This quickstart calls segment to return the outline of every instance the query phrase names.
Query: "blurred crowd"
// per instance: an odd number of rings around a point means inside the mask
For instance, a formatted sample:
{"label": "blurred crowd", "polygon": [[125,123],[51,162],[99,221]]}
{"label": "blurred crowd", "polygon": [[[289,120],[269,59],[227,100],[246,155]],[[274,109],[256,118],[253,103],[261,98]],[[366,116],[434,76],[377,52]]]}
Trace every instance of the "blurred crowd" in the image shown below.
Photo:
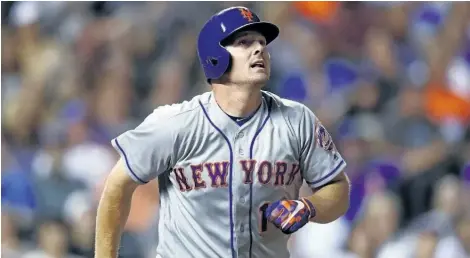
{"label": "blurred crowd", "polygon": [[[196,36],[206,19],[223,8],[235,5],[243,5],[254,9],[260,17],[280,25],[281,35],[270,47],[272,62],[272,78],[265,89],[287,98],[302,102],[311,108],[331,133],[339,150],[348,163],[347,172],[352,181],[351,208],[343,218],[326,225],[310,224],[294,235],[289,244],[293,257],[423,258],[427,257],[458,258],[470,257],[470,4],[464,2],[171,2],[2,2],[1,97],[2,112],[1,181],[1,257],[51,258],[68,257],[92,257],[96,208],[105,178],[119,156],[109,145],[112,138],[138,124],[157,106],[181,101],[211,89],[206,83],[197,59]],[[121,257],[145,258],[153,256],[157,240],[158,205],[159,199],[155,181],[137,189],[122,240]]]}

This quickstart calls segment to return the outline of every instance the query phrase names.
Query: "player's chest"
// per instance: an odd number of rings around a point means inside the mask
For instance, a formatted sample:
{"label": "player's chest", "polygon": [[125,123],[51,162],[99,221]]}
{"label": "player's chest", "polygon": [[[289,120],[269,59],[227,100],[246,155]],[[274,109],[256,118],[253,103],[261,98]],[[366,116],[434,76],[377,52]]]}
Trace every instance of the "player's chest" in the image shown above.
{"label": "player's chest", "polygon": [[178,161],[171,174],[172,180],[181,192],[191,192],[199,190],[206,191],[228,187],[229,185],[242,187],[252,185],[265,188],[284,188],[295,187],[301,179],[301,175],[299,163],[299,152],[297,142],[293,136],[284,128],[268,123],[262,129],[246,127],[224,135],[218,132],[209,134],[202,142],[195,141],[188,152]]}

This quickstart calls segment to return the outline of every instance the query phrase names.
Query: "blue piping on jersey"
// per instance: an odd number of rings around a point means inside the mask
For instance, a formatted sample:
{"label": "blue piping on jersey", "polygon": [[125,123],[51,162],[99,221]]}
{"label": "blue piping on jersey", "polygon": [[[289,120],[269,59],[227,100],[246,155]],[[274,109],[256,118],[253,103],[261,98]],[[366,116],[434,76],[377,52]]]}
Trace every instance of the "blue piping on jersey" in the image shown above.
{"label": "blue piping on jersey", "polygon": [[341,160],[341,162],[329,173],[323,177],[317,180],[312,182],[308,181],[305,181],[309,184],[317,184],[324,180],[333,174],[336,173],[339,168],[343,165],[344,161],[345,160]]}
{"label": "blue piping on jersey", "polygon": [[137,180],[143,184],[149,183],[147,182],[149,181],[145,181],[139,178],[136,174],[132,169],[130,165],[126,154],[123,149],[120,145],[117,140],[117,138],[114,139],[116,145],[122,153],[124,157],[126,165],[131,173]]}
{"label": "blue piping on jersey", "polygon": [[234,232],[233,211],[233,206],[232,208],[233,200],[232,192],[233,172],[233,151],[230,142],[228,138],[212,121],[209,116],[207,112],[200,101],[199,102],[199,103],[204,113],[204,114],[212,126],[221,134],[228,144],[230,156],[230,169],[229,174],[230,172],[229,185],[229,203],[230,209],[229,207],[230,217],[230,236],[231,242],[232,258],[235,258],[235,252],[233,236],[234,236]]}
{"label": "blue piping on jersey", "polygon": [[[252,256],[252,245],[253,241],[252,224],[252,207],[253,203],[252,199],[253,193],[253,188],[254,180],[250,186],[250,196],[249,217],[249,224],[250,238],[249,253],[249,257],[251,258]],[[268,113],[266,117],[261,126],[255,134],[252,140],[250,147],[250,160],[254,159],[253,158],[253,149],[255,141],[257,137],[260,133],[264,127],[270,117],[271,110],[272,104],[272,99],[270,99],[268,106]]]}

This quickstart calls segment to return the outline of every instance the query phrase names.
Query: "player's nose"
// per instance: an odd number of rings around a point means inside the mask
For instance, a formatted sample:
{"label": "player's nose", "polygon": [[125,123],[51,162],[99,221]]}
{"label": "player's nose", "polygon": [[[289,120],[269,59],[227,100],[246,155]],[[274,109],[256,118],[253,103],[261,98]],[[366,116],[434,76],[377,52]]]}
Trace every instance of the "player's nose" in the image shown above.
{"label": "player's nose", "polygon": [[254,55],[257,56],[255,55],[260,55],[264,53],[266,48],[267,47],[259,42],[256,42],[254,48]]}

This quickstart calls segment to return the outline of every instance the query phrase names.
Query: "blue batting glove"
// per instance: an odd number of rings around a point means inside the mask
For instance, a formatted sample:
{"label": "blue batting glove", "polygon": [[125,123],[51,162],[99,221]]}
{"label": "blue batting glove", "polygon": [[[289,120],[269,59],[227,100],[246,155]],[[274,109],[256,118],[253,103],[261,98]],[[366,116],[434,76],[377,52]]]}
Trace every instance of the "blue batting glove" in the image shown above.
{"label": "blue batting glove", "polygon": [[315,208],[311,202],[305,198],[301,198],[300,200],[287,200],[283,199],[272,203],[267,207],[265,215],[267,220],[271,222],[285,234],[291,234],[295,232],[308,223],[310,219],[314,217],[316,214]]}

